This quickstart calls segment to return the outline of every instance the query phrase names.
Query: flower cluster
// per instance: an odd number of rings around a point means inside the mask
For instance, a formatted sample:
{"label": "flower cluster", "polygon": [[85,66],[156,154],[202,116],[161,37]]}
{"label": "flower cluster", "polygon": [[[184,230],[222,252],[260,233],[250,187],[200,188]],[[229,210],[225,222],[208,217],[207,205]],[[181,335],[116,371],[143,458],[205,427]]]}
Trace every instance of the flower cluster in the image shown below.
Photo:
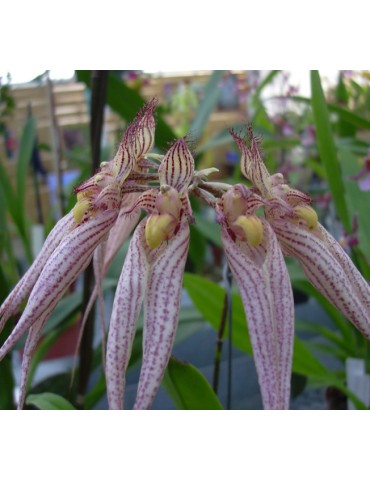
{"label": "flower cluster", "polygon": [[[110,409],[122,409],[124,405],[125,374],[130,356],[138,317],[142,306],[144,311],[143,357],[135,406],[136,410],[149,408],[158,390],[172,350],[177,326],[181,301],[182,280],[189,246],[189,223],[194,222],[189,194],[195,195],[214,208],[221,231],[226,257],[241,294],[246,314],[264,407],[268,409],[289,409],[291,369],[294,332],[294,305],[291,284],[283,256],[293,256],[300,262],[307,277],[316,288],[368,338],[370,338],[370,288],[339,244],[319,223],[308,196],[288,186],[280,173],[270,175],[263,162],[258,141],[249,127],[244,138],[235,133],[231,133],[241,152],[241,172],[252,185],[232,185],[208,181],[207,177],[217,169],[195,171],[193,155],[185,137],[175,141],[164,156],[151,153],[154,142],[156,100],[147,103],[126,131],[114,159],[102,164],[99,172],[76,189],[77,201],[72,211],[56,224],[46,241],[40,254],[0,308],[0,330],[10,317],[19,311],[24,300],[29,299],[22,315],[0,350],[0,361],[24,334],[28,333],[23,355],[19,408],[23,406],[30,363],[46,320],[68,288],[93,258],[96,284],[90,303],[101,293],[101,282],[118,250],[134,229],[115,295],[107,340],[105,369],[108,401]],[[137,225],[142,210],[148,215]]]}

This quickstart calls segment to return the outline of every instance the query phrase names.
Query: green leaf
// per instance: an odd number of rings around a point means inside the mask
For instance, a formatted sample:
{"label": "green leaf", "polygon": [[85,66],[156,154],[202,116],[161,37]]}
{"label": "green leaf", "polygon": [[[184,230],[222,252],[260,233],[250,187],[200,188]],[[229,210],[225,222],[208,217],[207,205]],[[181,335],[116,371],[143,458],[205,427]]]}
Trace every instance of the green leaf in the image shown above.
{"label": "green leaf", "polygon": [[[222,312],[225,294],[225,289],[211,281],[193,274],[185,273],[184,278],[184,285],[195,306],[216,331],[218,331]],[[320,379],[327,378],[331,375],[323,365],[316,359],[299,339],[295,337],[293,361],[293,372]],[[243,305],[239,294],[234,293],[232,296],[232,320],[233,326],[232,341],[235,346],[249,355],[253,355]],[[224,337],[227,337],[227,329],[226,327]]]}
{"label": "green leaf", "polygon": [[201,372],[192,365],[181,361],[171,357],[168,365],[165,374],[162,384],[173,400],[178,409],[195,410],[218,410],[223,408],[219,400],[206,379]]}
{"label": "green leaf", "polygon": [[325,311],[328,315],[331,320],[336,327],[341,333],[343,338],[348,345],[354,345],[354,341],[353,328],[349,322],[343,318],[341,314],[337,310],[334,306],[305,279],[299,279],[295,278],[297,279],[292,279],[292,283],[293,287],[302,292],[315,299],[318,303]]}
{"label": "green leaf", "polygon": [[[336,113],[340,119],[360,129],[370,130],[370,121],[356,114],[345,108],[341,107],[337,104],[327,103],[326,105],[328,110],[332,113]],[[305,97],[297,96],[292,96],[291,99],[297,102],[307,104],[311,104],[311,99]]]}
{"label": "green leaf", "polygon": [[[186,273],[184,275],[184,286],[194,304],[203,316],[205,320],[209,322],[216,331],[218,331],[223,308],[225,293],[225,289],[219,285],[211,281],[197,275]],[[232,304],[233,312],[232,320],[233,324],[232,339],[234,345],[241,350],[252,356],[252,351],[245,317],[244,308],[239,294],[233,294],[232,296],[233,306]],[[227,337],[227,327],[224,336]]]}
{"label": "green leaf", "polygon": [[212,73],[205,87],[204,91],[204,95],[200,104],[198,108],[194,119],[192,123],[190,128],[190,132],[200,139],[208,120],[210,115],[214,109],[218,101],[220,94],[219,82],[224,72],[223,70],[217,70]]}
{"label": "green leaf", "polygon": [[67,400],[61,396],[54,393],[47,392],[39,394],[32,394],[27,397],[26,402],[27,405],[33,405],[42,410],[75,410],[75,407]]}
{"label": "green leaf", "polygon": [[312,103],[312,107],[315,125],[319,152],[327,174],[327,179],[338,215],[346,230],[350,231],[351,227],[351,223],[346,202],[345,191],[340,167],[335,146],[327,107],[318,71],[312,70],[311,75]]}
{"label": "green leaf", "polygon": [[18,208],[24,210],[25,204],[26,180],[30,170],[30,162],[33,150],[35,146],[36,138],[36,127],[34,118],[30,117],[26,121],[25,125],[22,131],[22,135],[20,140],[20,144],[17,165],[16,180],[18,200]]}
{"label": "green leaf", "polygon": [[258,97],[261,93],[264,88],[274,80],[277,75],[282,71],[280,70],[272,70],[259,84],[254,94],[254,96]]}
{"label": "green leaf", "polygon": [[217,246],[222,247],[222,243],[221,238],[220,229],[219,225],[203,217],[199,213],[194,213],[195,222],[194,229],[198,230],[205,238]]}
{"label": "green leaf", "polygon": [[[137,91],[129,87],[121,80],[117,78],[114,74],[110,73],[108,81],[107,100],[107,104],[124,119],[128,122],[132,121],[138,112],[146,102],[137,92]],[[160,106],[157,110],[157,121],[155,137],[155,145],[164,150],[168,149],[168,144],[174,140],[176,136],[171,127],[166,123],[161,114],[161,110]],[[77,79],[90,87],[91,83],[91,71],[87,70],[76,70]]]}
{"label": "green leaf", "polygon": [[190,235],[189,254],[189,258],[194,266],[196,271],[200,271],[203,265],[205,257],[206,251],[206,241],[203,235],[194,225],[190,225]]}
{"label": "green leaf", "polygon": [[352,218],[357,215],[358,223],[358,233],[361,250],[362,250],[367,258],[370,258],[370,239],[369,235],[370,229],[369,200],[370,196],[369,192],[364,192],[360,190],[357,181],[351,179],[351,177],[357,174],[363,166],[358,161],[358,157],[355,155],[348,149],[343,146],[339,151],[339,157],[341,162],[342,168],[343,179],[348,196],[348,207]]}

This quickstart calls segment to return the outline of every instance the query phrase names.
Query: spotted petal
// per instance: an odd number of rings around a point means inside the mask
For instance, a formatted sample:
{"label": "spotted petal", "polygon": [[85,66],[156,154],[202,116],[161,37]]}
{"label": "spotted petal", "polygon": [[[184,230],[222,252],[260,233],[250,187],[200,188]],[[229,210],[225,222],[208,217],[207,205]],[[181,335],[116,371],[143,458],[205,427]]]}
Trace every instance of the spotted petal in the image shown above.
{"label": "spotted petal", "polygon": [[272,225],[285,254],[296,258],[300,263],[308,279],[315,287],[322,294],[370,340],[370,287],[357,270],[344,250],[332,236],[320,225],[316,229],[312,230],[288,221],[278,220],[273,220]]}
{"label": "spotted petal", "polygon": [[57,223],[47,237],[39,254],[31,266],[12,291],[0,307],[0,332],[9,318],[9,317],[18,312],[20,307],[23,302],[29,295],[37,280],[37,279],[49,258],[58,245],[74,224],[73,212],[70,212]]}
{"label": "spotted petal", "polygon": [[139,224],[133,236],[117,288],[110,325],[108,338],[106,370],[108,401],[111,409],[123,409],[124,387],[124,376],[130,356],[136,323],[141,307],[144,301],[144,323],[143,358],[136,402],[134,408],[141,409],[149,408],[159,387],[170,356],[176,331],[181,300],[182,279],[189,243],[189,228],[185,217],[183,217],[179,230],[168,242],[163,242],[157,249],[151,249],[146,245],[145,232],[146,218]]}
{"label": "spotted petal", "polygon": [[292,354],[294,333],[294,305],[292,291],[289,277],[281,250],[277,239],[268,223],[261,219],[263,226],[263,243],[256,247],[251,247],[245,242],[235,241],[230,235],[225,225],[222,228],[222,239],[228,262],[239,289],[245,309],[263,403],[265,409],[289,409]]}
{"label": "spotted petal", "polygon": [[67,289],[77,277],[87,266],[95,249],[104,238],[117,217],[117,211],[106,211],[101,213],[87,222],[80,225],[67,235],[49,258],[33,288],[23,314],[0,350],[0,360],[4,357],[29,328],[37,322],[41,329],[43,324]]}

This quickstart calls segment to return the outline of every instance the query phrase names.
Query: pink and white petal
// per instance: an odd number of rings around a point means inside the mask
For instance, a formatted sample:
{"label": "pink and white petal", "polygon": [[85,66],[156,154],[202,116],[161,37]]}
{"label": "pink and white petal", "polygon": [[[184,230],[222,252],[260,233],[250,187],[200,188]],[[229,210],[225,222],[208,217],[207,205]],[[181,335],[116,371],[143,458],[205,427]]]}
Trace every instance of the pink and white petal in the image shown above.
{"label": "pink and white petal", "polygon": [[350,260],[340,248],[324,229],[319,227],[315,230],[309,230],[292,222],[273,220],[272,225],[285,254],[296,258],[300,263],[308,279],[319,292],[323,295],[370,340],[370,314],[369,301],[370,289],[352,264]]}
{"label": "pink and white petal", "polygon": [[48,235],[40,252],[28,270],[15,287],[3,303],[0,309],[0,332],[9,318],[9,317],[18,312],[21,305],[30,293],[37,279],[49,258],[64,237],[68,234],[69,230],[73,228],[74,224],[74,220],[73,213],[71,212],[57,222],[57,223]]}
{"label": "pink and white petal", "polygon": [[264,197],[268,193],[270,186],[270,177],[267,169],[263,161],[258,140],[254,135],[250,125],[247,129],[247,138],[242,138],[233,131],[230,132],[242,154],[240,164],[242,174],[256,186]]}
{"label": "pink and white petal", "polygon": [[109,409],[123,409],[124,399],[125,374],[131,353],[132,345],[135,333],[137,320],[142,304],[146,290],[149,272],[149,265],[146,253],[145,242],[145,227],[146,219],[144,219],[136,229],[131,241],[117,287],[114,300],[108,335],[106,365],[106,380]]}
{"label": "pink and white petal", "polygon": [[194,174],[194,160],[192,155],[186,144],[185,138],[181,138],[174,143],[168,151],[163,159],[158,171],[160,185],[167,185],[173,187],[180,193],[184,193],[191,181]]}
{"label": "pink and white petal", "polygon": [[[105,249],[104,262],[102,272],[102,276],[104,277],[114,257],[123,244],[128,238],[139,220],[141,212],[139,207],[132,209],[132,208],[136,203],[140,194],[135,192],[125,195],[122,201],[118,217],[109,234]],[[153,209],[155,209],[155,198],[151,197],[153,204]]]}
{"label": "pink and white petal", "polygon": [[144,303],[144,323],[143,356],[136,400],[133,409],[149,409],[158,390],[170,357],[175,337],[181,303],[182,281],[189,245],[189,227],[185,215],[181,222],[179,230],[166,244],[162,244],[157,255],[153,255],[154,261],[151,266],[148,282],[147,292]]}
{"label": "pink and white petal", "polygon": [[324,240],[330,251],[340,264],[348,277],[349,282],[356,291],[359,299],[368,313],[368,317],[370,322],[370,287],[367,281],[363,277],[355,266],[352,261],[343,248],[322,225],[319,225],[320,232]]}
{"label": "pink and white petal", "polygon": [[41,317],[46,314],[50,314],[67,289],[88,265],[95,249],[104,239],[117,217],[117,211],[105,211],[74,229],[65,237],[49,258],[32,290],[27,304],[21,317],[0,350],[0,360],[4,357],[28,329]]}
{"label": "pink and white petal", "polygon": [[[294,307],[293,296],[289,277],[281,250],[275,235],[267,222],[263,220],[264,236],[263,244],[258,247],[249,247],[246,242],[235,242],[229,234],[225,226],[222,226],[222,239],[228,262],[239,289],[246,314],[263,403],[265,409],[289,409],[291,370],[294,333]],[[260,252],[264,248],[264,258]]]}
{"label": "pink and white petal", "polygon": [[31,327],[26,341],[22,357],[20,388],[18,403],[18,410],[23,408],[26,395],[28,379],[31,361],[34,353],[37,347],[39,341],[41,337],[42,329],[47,319],[47,312],[38,319]]}

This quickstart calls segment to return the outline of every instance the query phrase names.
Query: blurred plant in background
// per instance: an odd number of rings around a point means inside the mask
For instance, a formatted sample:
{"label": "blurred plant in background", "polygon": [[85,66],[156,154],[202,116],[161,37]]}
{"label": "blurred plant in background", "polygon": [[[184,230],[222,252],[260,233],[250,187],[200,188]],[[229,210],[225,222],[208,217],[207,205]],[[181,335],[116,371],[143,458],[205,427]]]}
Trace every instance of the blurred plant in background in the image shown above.
{"label": "blurred plant in background", "polygon": [[[220,182],[245,183],[238,166],[239,156],[229,132],[230,128],[237,130],[248,122],[252,123],[254,131],[261,135],[265,161],[269,170],[282,172],[291,186],[304,191],[311,196],[320,221],[343,245],[366,280],[370,281],[370,218],[367,212],[369,194],[363,187],[367,173],[367,158],[370,141],[370,97],[368,72],[338,72],[338,82],[324,93],[318,71],[307,72],[311,77],[311,97],[301,97],[295,85],[291,85],[288,72],[280,71],[235,73],[214,71],[201,89],[197,84],[190,95],[158,108],[155,150],[162,154],[184,129],[190,132],[195,145],[195,170],[216,164],[220,171],[213,179]],[[296,336],[294,345],[292,387],[293,396],[301,394],[309,387],[327,388],[329,393],[328,408],[339,408],[331,401],[330,392],[339,391],[359,408],[369,407],[369,399],[360,398],[350,390],[351,383],[346,375],[346,361],[351,358],[364,360],[366,373],[370,372],[369,343],[306,279],[298,264],[288,259],[287,263],[296,302]],[[248,355],[252,353],[243,309],[238,290],[224,279],[223,270],[225,263],[219,228],[215,223],[213,211],[195,199],[191,200],[196,223],[190,226],[189,258],[185,268],[184,286],[188,298],[182,308],[176,342],[180,342],[205,328],[205,322],[217,332],[218,338],[214,356],[221,355],[222,344],[229,340],[236,349]],[[52,374],[38,383],[32,380],[61,337],[71,341],[70,355],[76,347],[76,339],[66,337],[73,328],[77,332],[83,317],[81,279],[73,285],[54,311],[44,328],[43,335],[31,365],[27,403],[42,408],[93,408],[106,396],[105,380],[101,363],[101,338],[95,339],[92,351],[90,382],[82,399],[77,399],[76,382],[70,386],[72,361],[63,372]],[[37,115],[27,119],[19,141],[15,184],[9,177],[5,155],[0,158],[0,200],[3,207],[0,212],[0,302],[4,299],[32,261],[31,222],[26,214],[25,186],[36,137]],[[217,377],[212,387],[196,367],[172,358],[162,383],[178,408],[223,408],[217,394]],[[110,72],[108,79],[106,107],[119,116],[122,127],[132,120],[143,104],[143,85],[150,87],[153,81],[139,72],[117,74]],[[75,203],[70,188],[89,176],[91,149],[81,134],[64,133],[65,157],[76,174],[65,193],[67,200],[65,212]],[[0,363],[0,408],[14,408],[17,388],[17,351]],[[127,247],[126,243],[119,252],[103,283],[105,301],[108,305],[116,286]],[[301,318],[301,305],[318,304],[326,314],[328,321],[323,324],[312,317]],[[139,322],[129,367],[139,363],[141,356],[142,327]],[[91,71],[76,71],[76,79],[91,88]],[[102,147],[102,160],[110,159],[117,145],[106,143]],[[273,82],[279,82],[281,93],[271,96],[266,95]],[[45,236],[55,222],[51,213],[44,221]],[[231,122],[222,117],[229,107],[238,111]],[[11,94],[11,89],[7,85],[2,98],[2,105]],[[10,324],[0,335],[1,345],[9,332]],[[7,125],[7,114],[0,121]],[[178,114],[178,119],[170,116],[174,112]],[[7,107],[0,111],[12,113]],[[228,387],[232,398],[232,384]]]}

